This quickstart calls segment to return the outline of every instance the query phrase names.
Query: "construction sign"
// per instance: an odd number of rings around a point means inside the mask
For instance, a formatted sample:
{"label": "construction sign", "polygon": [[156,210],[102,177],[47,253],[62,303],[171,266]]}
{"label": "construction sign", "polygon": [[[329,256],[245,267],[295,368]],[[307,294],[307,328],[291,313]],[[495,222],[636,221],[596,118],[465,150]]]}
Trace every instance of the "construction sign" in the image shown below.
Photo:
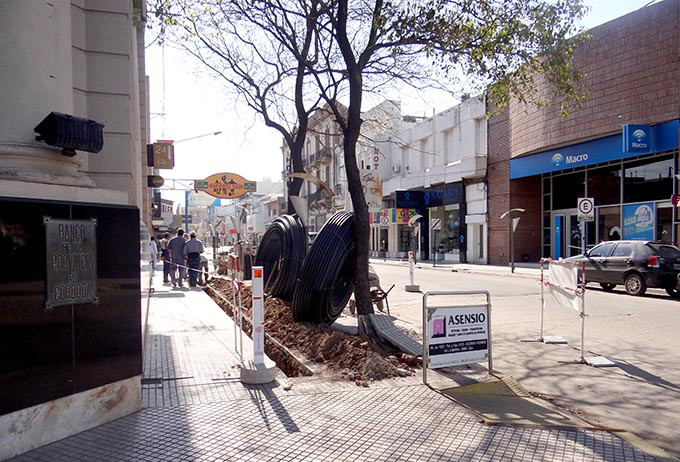
{"label": "construction sign", "polygon": [[228,199],[232,199],[240,197],[247,193],[256,191],[256,182],[247,180],[239,175],[231,173],[219,173],[210,176],[203,180],[195,180],[195,190],[204,192],[214,197]]}

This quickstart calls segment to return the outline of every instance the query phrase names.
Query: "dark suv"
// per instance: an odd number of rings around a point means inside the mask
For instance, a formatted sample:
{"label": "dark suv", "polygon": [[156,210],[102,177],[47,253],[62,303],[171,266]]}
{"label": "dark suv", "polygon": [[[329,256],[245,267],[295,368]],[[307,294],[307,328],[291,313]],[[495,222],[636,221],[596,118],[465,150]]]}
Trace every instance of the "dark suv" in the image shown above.
{"label": "dark suv", "polygon": [[673,297],[680,297],[680,292],[678,288],[678,275],[680,271],[680,249],[670,244],[650,241],[630,241],[610,241],[604,242],[592,248],[583,255],[567,258],[566,261],[580,262],[585,261],[586,265],[586,281],[599,283],[604,290],[610,291],[617,285],[623,284],[627,293],[633,295],[643,295],[648,287],[663,288]]}

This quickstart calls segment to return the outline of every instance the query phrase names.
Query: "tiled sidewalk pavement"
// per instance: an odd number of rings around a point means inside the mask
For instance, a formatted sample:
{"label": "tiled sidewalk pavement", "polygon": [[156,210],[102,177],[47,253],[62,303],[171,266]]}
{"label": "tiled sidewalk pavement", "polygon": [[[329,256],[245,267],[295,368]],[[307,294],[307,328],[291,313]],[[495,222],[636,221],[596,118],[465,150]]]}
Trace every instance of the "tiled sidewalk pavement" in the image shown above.
{"label": "tiled sidewalk pavement", "polygon": [[145,378],[162,379],[159,384],[144,385],[145,410],[18,457],[13,461],[319,461],[324,460],[363,461],[529,461],[536,460],[573,461],[642,461],[655,460],[610,433],[506,426],[487,427],[478,423],[476,418],[448,399],[422,385],[396,386],[390,381],[368,389],[361,389],[347,383],[299,382],[292,378],[293,389],[285,392],[280,385],[245,387],[237,381],[236,357],[233,353],[233,329],[228,319],[200,292],[160,292],[153,297],[145,348]]}

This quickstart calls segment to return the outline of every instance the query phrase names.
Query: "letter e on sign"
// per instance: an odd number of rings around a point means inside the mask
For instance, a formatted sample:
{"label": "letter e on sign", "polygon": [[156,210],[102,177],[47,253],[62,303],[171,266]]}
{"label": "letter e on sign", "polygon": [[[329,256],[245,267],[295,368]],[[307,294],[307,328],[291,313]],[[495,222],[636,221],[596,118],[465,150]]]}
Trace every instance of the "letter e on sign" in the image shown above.
{"label": "letter e on sign", "polygon": [[579,198],[577,203],[578,215],[578,221],[594,221],[594,198]]}

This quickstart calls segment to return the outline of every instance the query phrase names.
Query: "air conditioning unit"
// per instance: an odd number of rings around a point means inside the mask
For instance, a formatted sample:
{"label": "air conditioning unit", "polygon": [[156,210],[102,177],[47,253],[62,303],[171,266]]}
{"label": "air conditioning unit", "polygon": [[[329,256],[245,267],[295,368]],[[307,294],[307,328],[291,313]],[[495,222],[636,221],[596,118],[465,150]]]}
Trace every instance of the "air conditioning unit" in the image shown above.
{"label": "air conditioning unit", "polygon": [[395,173],[400,173],[401,169],[401,166],[397,164],[396,164],[392,166],[392,172]]}

